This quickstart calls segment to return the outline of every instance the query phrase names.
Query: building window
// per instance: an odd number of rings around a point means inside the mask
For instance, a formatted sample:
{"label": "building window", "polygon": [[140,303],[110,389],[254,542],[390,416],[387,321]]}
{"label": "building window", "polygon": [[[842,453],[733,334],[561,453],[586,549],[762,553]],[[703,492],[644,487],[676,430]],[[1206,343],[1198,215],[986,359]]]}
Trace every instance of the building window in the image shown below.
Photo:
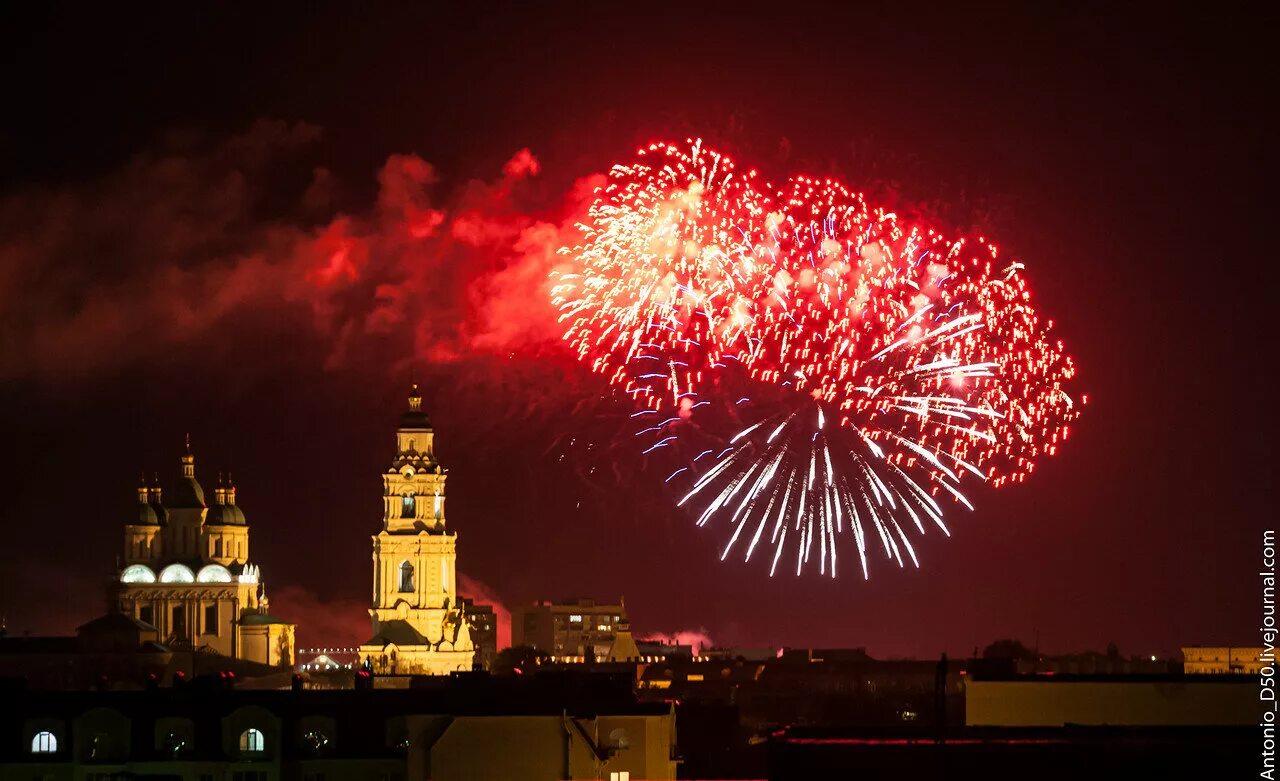
{"label": "building window", "polygon": [[153,611],[152,606],[148,605],[140,607],[138,616],[141,621],[148,624],[153,624]]}
{"label": "building window", "polygon": [[204,620],[203,629],[205,634],[210,634],[214,635],[218,634],[218,606],[216,602],[205,606],[204,611]]}
{"label": "building window", "polygon": [[171,633],[180,637],[185,637],[186,633],[185,620],[185,607],[182,606],[172,607]]}
{"label": "building window", "polygon": [[39,731],[33,738],[31,744],[31,753],[55,753],[57,750],[58,742],[56,736],[52,733],[48,731]]}
{"label": "building window", "polygon": [[414,581],[414,568],[411,563],[404,560],[400,566],[400,579],[399,592],[415,592]]}
{"label": "building window", "polygon": [[241,752],[262,753],[265,749],[265,740],[262,732],[255,728],[250,728],[241,733],[239,740],[239,747]]}
{"label": "building window", "polygon": [[176,755],[184,751],[187,747],[187,741],[185,736],[175,732],[170,732],[166,735],[165,742],[165,748],[171,754]]}
{"label": "building window", "polygon": [[[322,730],[308,730],[302,737],[303,745],[313,754],[319,755],[328,745],[330,741],[327,735]],[[320,774],[318,781],[323,781],[323,774]]]}
{"label": "building window", "polygon": [[216,538],[214,541],[214,550],[213,555],[216,559],[222,557],[223,546],[223,542],[221,538]]}
{"label": "building window", "polygon": [[570,623],[581,623],[583,619],[581,615],[575,614],[570,615]]}
{"label": "building window", "polygon": [[449,591],[449,580],[448,565],[446,562],[442,562],[441,567],[441,590],[446,593]]}
{"label": "building window", "polygon": [[415,500],[412,494],[405,494],[402,498],[401,518],[414,518],[416,514],[415,511]]}

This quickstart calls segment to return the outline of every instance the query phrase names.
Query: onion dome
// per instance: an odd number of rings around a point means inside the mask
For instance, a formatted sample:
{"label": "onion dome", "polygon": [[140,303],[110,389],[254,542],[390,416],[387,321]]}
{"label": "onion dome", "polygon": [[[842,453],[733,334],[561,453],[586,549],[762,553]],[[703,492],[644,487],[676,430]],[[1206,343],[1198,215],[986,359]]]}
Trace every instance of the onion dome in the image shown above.
{"label": "onion dome", "polygon": [[247,525],[246,517],[237,505],[215,505],[209,508],[205,521],[206,526]]}
{"label": "onion dome", "polygon": [[215,491],[216,502],[209,508],[205,518],[205,526],[247,525],[247,521],[242,511],[235,503],[236,490],[228,472],[226,483],[219,475],[219,483]]}
{"label": "onion dome", "polygon": [[138,487],[138,502],[136,520],[136,525],[159,525],[159,517],[155,508],[151,505],[150,489],[143,474]]}
{"label": "onion dome", "polygon": [[153,472],[153,481],[150,487],[150,505],[154,511],[160,525],[167,525],[168,515],[167,511],[163,505],[162,500],[163,490],[157,474]]}
{"label": "onion dome", "polygon": [[174,509],[193,509],[206,507],[204,492],[202,487],[195,477],[194,466],[194,457],[190,444],[190,438],[188,433],[186,440],[186,450],[181,458],[182,470],[182,476],[175,486],[167,506]]}

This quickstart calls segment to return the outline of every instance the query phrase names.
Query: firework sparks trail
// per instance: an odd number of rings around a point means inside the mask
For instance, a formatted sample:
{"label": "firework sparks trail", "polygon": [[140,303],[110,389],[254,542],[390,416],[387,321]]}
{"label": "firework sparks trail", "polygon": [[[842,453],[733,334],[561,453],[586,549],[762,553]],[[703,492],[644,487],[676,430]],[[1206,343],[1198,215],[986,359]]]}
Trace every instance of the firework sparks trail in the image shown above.
{"label": "firework sparks trail", "polygon": [[920,564],[906,529],[947,531],[940,496],[973,510],[963,482],[971,479],[996,486],[1025,481],[1039,458],[1055,453],[1080,409],[1063,387],[1075,376],[1074,364],[1032,305],[1020,263],[1001,259],[994,243],[948,238],[927,225],[908,225],[834,181],[797,177],[774,189],[751,171],[739,172],[730,159],[691,140],[690,145],[652,144],[628,164],[615,165],[581,226],[583,242],[560,249],[568,264],[554,275],[552,294],[567,341],[579,359],[631,398],[637,409],[635,434],[645,455],[678,454],[666,483],[688,482],[678,505],[696,507],[698,527],[721,518],[730,531],[721,559],[738,552],[747,562],[765,541],[774,547],[770,572],[775,573],[790,540],[797,575],[808,565],[835,578],[842,540],[851,534],[864,578],[875,553],[902,566]]}

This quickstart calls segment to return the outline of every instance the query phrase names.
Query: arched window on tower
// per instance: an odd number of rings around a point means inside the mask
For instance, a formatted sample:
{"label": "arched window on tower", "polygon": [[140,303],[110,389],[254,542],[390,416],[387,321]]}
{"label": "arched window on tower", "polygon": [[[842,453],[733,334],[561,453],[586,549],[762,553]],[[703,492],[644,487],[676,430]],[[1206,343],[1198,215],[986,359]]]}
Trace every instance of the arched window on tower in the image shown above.
{"label": "arched window on tower", "polygon": [[411,563],[407,561],[403,561],[400,566],[400,583],[399,592],[415,592],[414,581],[414,568]]}
{"label": "arched window on tower", "polygon": [[415,507],[415,497],[411,494],[407,494],[403,496],[402,501],[401,518],[413,518],[416,516]]}

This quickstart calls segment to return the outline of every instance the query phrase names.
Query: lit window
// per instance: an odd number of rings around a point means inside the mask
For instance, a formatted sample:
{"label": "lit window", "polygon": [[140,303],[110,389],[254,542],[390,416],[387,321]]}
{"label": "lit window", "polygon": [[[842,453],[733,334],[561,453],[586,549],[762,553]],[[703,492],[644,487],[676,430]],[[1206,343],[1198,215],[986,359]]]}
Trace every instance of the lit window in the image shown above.
{"label": "lit window", "polygon": [[[326,734],[319,730],[310,730],[303,735],[303,744],[314,753],[319,753],[328,745],[329,740]],[[323,774],[319,778],[323,781]]]}
{"label": "lit window", "polygon": [[629,781],[629,771],[610,771],[610,781]]}
{"label": "lit window", "polygon": [[57,751],[58,742],[56,736],[52,733],[48,731],[40,731],[32,738],[31,749],[31,753],[53,753]]}
{"label": "lit window", "polygon": [[125,568],[121,575],[121,582],[126,583],[152,583],[156,582],[156,575],[151,569],[144,565],[136,564]]}
{"label": "lit window", "polygon": [[187,746],[187,741],[185,737],[175,732],[169,732],[165,739],[165,746],[168,752],[172,754],[178,754],[185,750]]}
{"label": "lit window", "polygon": [[196,581],[200,583],[228,583],[233,582],[232,576],[227,568],[215,563],[209,564],[200,569],[196,576]]}
{"label": "lit window", "polygon": [[401,518],[414,518],[416,514],[415,511],[415,498],[411,495],[404,495],[402,498],[402,505]]}
{"label": "lit window", "polygon": [[265,751],[265,742],[263,733],[255,728],[251,728],[241,733],[239,740],[240,751],[258,753]]}
{"label": "lit window", "polygon": [[191,583],[195,582],[195,576],[191,569],[182,564],[175,563],[166,567],[160,572],[159,579],[160,583]]}
{"label": "lit window", "polygon": [[574,614],[570,616],[570,623],[582,623],[582,615]]}

